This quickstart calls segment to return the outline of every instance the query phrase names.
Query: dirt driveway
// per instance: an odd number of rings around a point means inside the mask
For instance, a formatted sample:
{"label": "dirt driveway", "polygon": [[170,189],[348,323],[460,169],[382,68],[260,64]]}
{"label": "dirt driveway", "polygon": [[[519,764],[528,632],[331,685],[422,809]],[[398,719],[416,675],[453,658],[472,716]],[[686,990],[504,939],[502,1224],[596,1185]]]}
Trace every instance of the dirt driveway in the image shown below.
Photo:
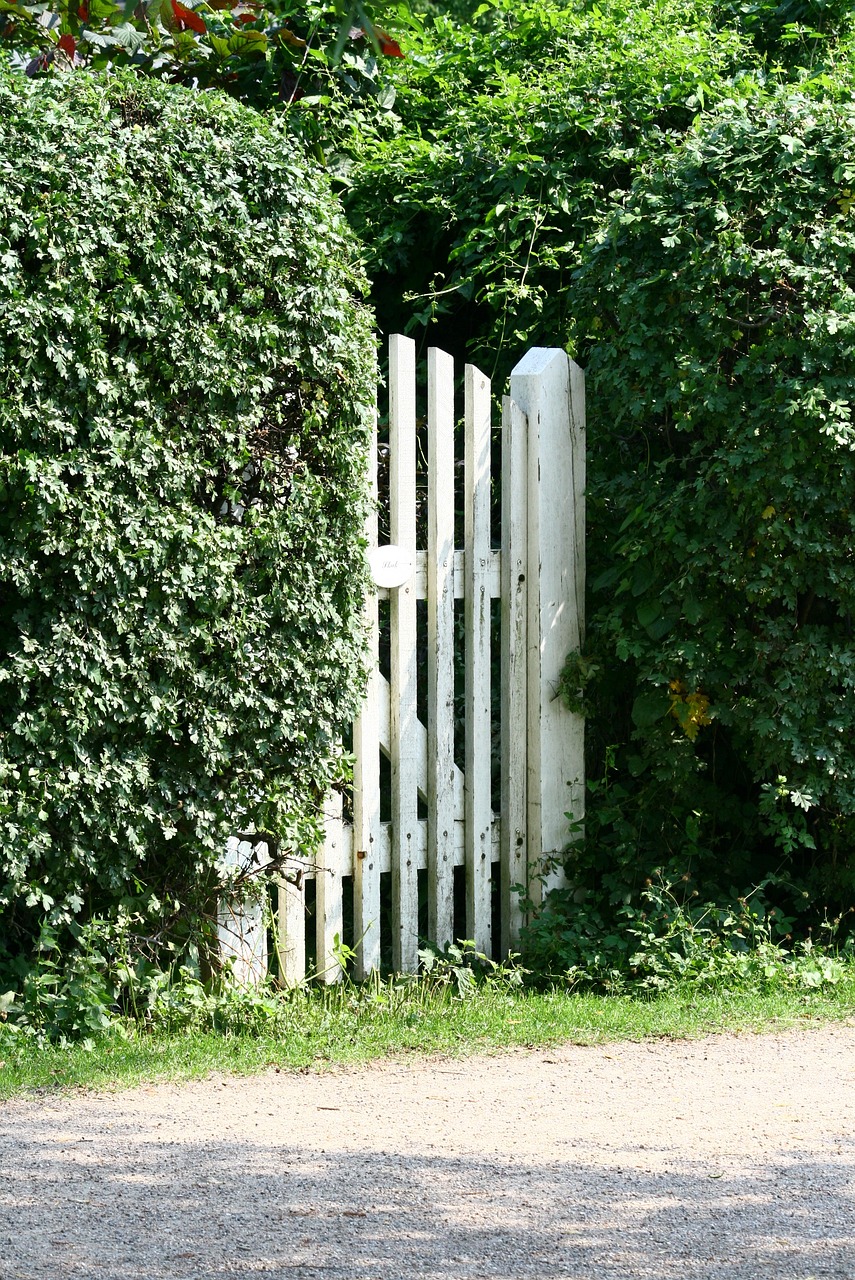
{"label": "dirt driveway", "polygon": [[416,1060],[335,1072],[216,1079],[187,1085],[162,1085],[108,1095],[13,1102],[0,1110],[0,1275],[3,1280],[206,1280],[230,1276],[306,1277],[312,1280],[509,1280],[516,1277],[678,1280],[855,1279],[855,1026],[835,1026],[780,1035],[523,1051],[492,1057]]}

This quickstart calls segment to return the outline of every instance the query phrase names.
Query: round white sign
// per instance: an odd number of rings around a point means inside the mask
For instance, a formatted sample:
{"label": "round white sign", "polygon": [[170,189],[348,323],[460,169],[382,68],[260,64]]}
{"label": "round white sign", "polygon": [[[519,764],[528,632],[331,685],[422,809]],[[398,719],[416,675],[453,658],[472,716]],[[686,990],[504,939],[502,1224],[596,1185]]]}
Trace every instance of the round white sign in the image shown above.
{"label": "round white sign", "polygon": [[388,545],[374,548],[368,552],[368,561],[374,582],[378,587],[399,588],[409,581],[412,576],[414,568],[414,554],[397,546]]}

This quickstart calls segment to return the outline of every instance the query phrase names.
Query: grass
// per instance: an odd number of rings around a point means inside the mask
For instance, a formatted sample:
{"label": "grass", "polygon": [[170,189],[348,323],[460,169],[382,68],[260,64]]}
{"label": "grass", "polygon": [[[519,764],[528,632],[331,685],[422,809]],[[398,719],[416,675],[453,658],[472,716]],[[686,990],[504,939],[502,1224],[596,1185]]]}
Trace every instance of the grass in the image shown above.
{"label": "grass", "polygon": [[680,990],[654,998],[498,989],[485,985],[463,999],[416,984],[396,996],[382,987],[373,999],[355,990],[298,993],[283,1000],[274,1024],[254,1030],[187,1029],[171,1033],[131,1031],[128,1040],[114,1039],[87,1049],[78,1044],[42,1047],[19,1043],[0,1052],[0,1098],[62,1090],[124,1088],[160,1080],[176,1081],[203,1078],[214,1072],[254,1073],[272,1067],[289,1070],[364,1063],[393,1055],[493,1053],[520,1047],[545,1047],[562,1041],[592,1046],[611,1041],[663,1038],[686,1039],[714,1033],[759,1033],[844,1020],[855,1017],[855,967],[848,966],[840,981],[821,990],[797,991],[694,993]]}

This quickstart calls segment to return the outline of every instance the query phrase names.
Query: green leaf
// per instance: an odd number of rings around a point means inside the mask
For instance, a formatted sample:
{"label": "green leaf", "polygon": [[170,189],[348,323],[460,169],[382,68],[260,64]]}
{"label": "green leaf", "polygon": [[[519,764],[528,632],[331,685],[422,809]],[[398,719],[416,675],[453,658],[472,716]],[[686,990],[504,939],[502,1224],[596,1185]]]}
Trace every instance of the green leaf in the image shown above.
{"label": "green leaf", "polygon": [[657,600],[653,600],[641,604],[637,607],[636,612],[639,621],[643,627],[648,628],[662,614],[662,607],[661,602]]}
{"label": "green leaf", "polygon": [[640,694],[634,701],[632,709],[632,722],[640,729],[647,728],[668,714],[670,703],[668,696],[662,691]]}
{"label": "green leaf", "polygon": [[266,52],[268,43],[266,33],[253,30],[243,30],[234,32],[228,39],[228,49],[231,54],[243,57],[252,57],[263,56]]}
{"label": "green leaf", "polygon": [[115,27],[112,32],[115,43],[132,53],[145,48],[148,37],[145,31],[138,30],[129,23],[124,23],[119,26]]}

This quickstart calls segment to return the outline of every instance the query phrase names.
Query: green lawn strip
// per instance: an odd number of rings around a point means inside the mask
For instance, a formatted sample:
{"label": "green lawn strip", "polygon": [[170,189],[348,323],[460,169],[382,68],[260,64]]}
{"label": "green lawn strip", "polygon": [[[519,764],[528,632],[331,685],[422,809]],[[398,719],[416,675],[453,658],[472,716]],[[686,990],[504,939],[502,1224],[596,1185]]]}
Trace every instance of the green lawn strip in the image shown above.
{"label": "green lawn strip", "polygon": [[823,1022],[841,1021],[855,1016],[855,972],[836,985],[822,991],[726,992],[707,994],[676,992],[650,999],[553,992],[504,993],[485,989],[462,1001],[423,999],[405,1002],[393,1009],[361,1002],[309,996],[292,1003],[287,1024],[277,1035],[202,1031],[132,1035],[128,1040],[101,1044],[88,1051],[79,1045],[7,1049],[0,1073],[0,1098],[74,1088],[97,1089],[124,1088],[160,1080],[176,1081],[203,1078],[213,1072],[253,1073],[275,1066],[288,1070],[361,1063],[403,1054],[495,1052],[522,1047],[546,1047],[563,1041],[581,1045],[650,1038],[690,1038],[720,1032],[771,1032]]}

